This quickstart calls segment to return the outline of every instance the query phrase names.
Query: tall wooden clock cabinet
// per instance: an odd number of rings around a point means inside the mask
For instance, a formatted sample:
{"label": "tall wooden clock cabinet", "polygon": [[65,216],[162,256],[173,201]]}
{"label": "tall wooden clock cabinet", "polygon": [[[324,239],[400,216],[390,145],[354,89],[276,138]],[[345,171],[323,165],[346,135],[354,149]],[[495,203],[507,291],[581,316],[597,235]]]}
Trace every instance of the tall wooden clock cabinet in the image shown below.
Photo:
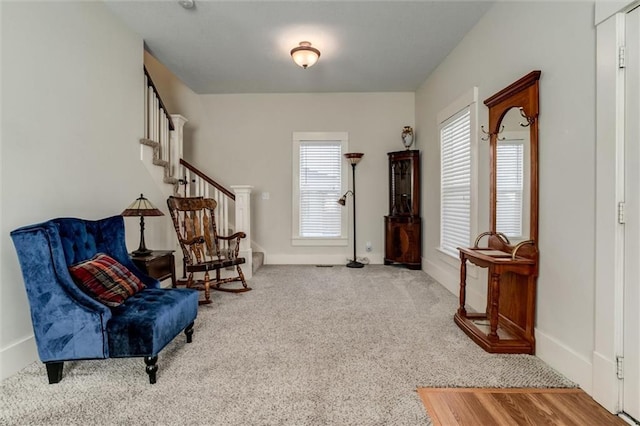
{"label": "tall wooden clock cabinet", "polygon": [[389,167],[389,215],[385,217],[385,251],[384,264],[388,265],[396,263],[405,265],[410,269],[421,270],[421,239],[420,194],[420,150],[406,150],[388,153]]}

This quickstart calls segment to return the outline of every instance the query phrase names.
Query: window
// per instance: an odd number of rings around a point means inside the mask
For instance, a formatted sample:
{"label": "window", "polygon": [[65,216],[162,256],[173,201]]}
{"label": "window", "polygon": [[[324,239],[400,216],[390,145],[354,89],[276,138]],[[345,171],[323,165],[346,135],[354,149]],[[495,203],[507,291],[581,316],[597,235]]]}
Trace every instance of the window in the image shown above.
{"label": "window", "polygon": [[524,148],[522,140],[504,140],[497,143],[497,163],[496,174],[497,196],[496,223],[496,229],[503,233],[508,237],[513,237],[517,238],[522,236],[523,187],[523,170]]}
{"label": "window", "polygon": [[346,151],[347,133],[296,132],[293,136],[294,149],[293,174],[293,245],[347,245],[346,228],[346,210],[336,202],[346,190],[346,162],[342,155]]}
{"label": "window", "polygon": [[468,247],[471,242],[471,234],[475,229],[475,198],[476,190],[473,175],[475,170],[473,153],[476,132],[472,131],[475,126],[475,103],[477,96],[477,89],[475,88],[438,115],[440,133],[441,155],[441,197],[440,250],[449,255],[458,256],[457,247]]}

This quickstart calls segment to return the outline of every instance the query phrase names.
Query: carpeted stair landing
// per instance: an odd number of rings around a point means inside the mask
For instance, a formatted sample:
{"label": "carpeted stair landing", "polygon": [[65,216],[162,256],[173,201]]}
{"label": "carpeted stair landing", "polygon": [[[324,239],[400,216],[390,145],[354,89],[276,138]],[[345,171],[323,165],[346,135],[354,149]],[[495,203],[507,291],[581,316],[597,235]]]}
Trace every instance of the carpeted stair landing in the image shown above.
{"label": "carpeted stair landing", "polygon": [[160,353],[157,385],[150,385],[141,359],[102,360],[65,363],[63,380],[58,385],[48,385],[44,367],[38,361],[0,384],[0,424],[105,425],[109,424],[170,425],[423,425],[430,422],[415,388],[419,387],[566,387],[574,385],[535,357],[524,355],[490,355],[474,345],[452,321],[458,299],[422,272],[372,264],[363,268],[265,265],[249,284],[255,290],[240,294],[213,292],[214,303],[200,308],[192,344],[185,344],[183,334]]}
{"label": "carpeted stair landing", "polygon": [[255,273],[264,263],[264,253],[262,252],[252,252],[252,273]]}

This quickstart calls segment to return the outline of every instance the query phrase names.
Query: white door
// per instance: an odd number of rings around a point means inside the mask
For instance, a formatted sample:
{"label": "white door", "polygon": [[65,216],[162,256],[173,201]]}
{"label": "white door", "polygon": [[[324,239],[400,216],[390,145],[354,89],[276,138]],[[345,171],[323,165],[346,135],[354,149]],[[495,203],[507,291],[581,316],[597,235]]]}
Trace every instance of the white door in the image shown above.
{"label": "white door", "polygon": [[640,6],[626,15],[626,30],[625,113],[625,235],[623,333],[623,393],[622,397],[623,411],[640,422]]}

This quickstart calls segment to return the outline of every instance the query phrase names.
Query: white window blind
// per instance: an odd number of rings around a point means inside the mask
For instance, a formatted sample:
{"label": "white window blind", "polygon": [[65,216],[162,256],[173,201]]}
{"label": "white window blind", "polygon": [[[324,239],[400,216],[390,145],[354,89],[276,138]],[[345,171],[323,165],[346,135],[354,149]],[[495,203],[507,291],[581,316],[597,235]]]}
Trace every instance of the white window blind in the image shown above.
{"label": "white window blind", "polygon": [[509,142],[507,141],[500,141],[497,146],[497,159],[496,176],[497,194],[496,227],[498,231],[503,233],[509,237],[520,237],[522,233],[523,174],[523,160],[524,150],[522,141]]}
{"label": "white window blind", "polygon": [[465,247],[470,245],[471,219],[471,119],[470,108],[466,107],[442,123],[440,131],[441,147],[441,230],[440,249],[449,254],[457,255],[457,247]]}
{"label": "white window blind", "polygon": [[337,202],[341,195],[342,183],[342,141],[312,142],[301,141],[299,155],[299,237],[318,237],[323,238],[340,237],[342,230],[341,216],[342,217],[341,207]]}

